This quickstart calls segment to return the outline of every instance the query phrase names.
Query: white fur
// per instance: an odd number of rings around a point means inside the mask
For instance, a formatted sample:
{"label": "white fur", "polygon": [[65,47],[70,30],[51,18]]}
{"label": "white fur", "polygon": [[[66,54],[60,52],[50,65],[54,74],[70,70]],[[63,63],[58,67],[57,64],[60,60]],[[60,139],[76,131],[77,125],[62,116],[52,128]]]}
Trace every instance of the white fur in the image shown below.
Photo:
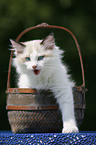
{"label": "white fur", "polygon": [[[74,113],[74,103],[73,99],[72,88],[74,84],[69,78],[69,77],[67,74],[67,70],[65,66],[61,63],[62,52],[55,44],[53,49],[45,49],[43,45],[40,45],[40,44],[42,40],[32,40],[34,41],[30,41],[23,43],[26,47],[24,49],[22,53],[18,54],[16,52],[17,49],[16,48],[13,43],[14,42],[11,42],[15,50],[15,56],[16,56],[13,60],[13,66],[16,67],[16,70],[19,76],[18,81],[18,87],[21,88],[27,88],[46,89],[50,89],[53,91],[54,95],[56,98],[62,113],[63,126],[62,133],[65,133],[78,132],[78,127],[77,129]],[[36,65],[38,69],[42,70],[41,71],[39,75],[34,75],[32,67],[34,65]],[[45,58],[43,60],[37,61],[37,57],[44,55],[45,55]],[[31,59],[31,61],[27,62],[23,59],[26,57],[28,57],[28,55]]]}

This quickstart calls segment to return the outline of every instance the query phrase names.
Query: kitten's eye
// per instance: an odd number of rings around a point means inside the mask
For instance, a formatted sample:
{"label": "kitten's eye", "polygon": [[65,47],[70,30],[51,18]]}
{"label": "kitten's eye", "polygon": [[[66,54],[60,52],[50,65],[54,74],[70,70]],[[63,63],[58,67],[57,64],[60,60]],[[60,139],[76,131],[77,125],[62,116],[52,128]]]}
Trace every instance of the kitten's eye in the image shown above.
{"label": "kitten's eye", "polygon": [[25,57],[26,62],[27,61],[30,61],[31,60],[30,57]]}
{"label": "kitten's eye", "polygon": [[40,56],[39,55],[38,60],[42,60],[45,56]]}

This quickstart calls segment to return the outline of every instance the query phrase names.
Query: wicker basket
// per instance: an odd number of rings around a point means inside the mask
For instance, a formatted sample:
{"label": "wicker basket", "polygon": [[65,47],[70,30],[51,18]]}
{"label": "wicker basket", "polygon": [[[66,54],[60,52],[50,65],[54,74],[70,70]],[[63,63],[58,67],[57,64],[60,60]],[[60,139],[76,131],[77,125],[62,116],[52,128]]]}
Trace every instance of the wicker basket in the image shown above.
{"label": "wicker basket", "polygon": [[[13,57],[13,51],[12,51],[10,56],[9,69],[8,74],[7,89],[6,94],[7,92],[7,104],[6,108],[8,111],[8,119],[11,126],[11,129],[13,133],[20,133],[37,132],[35,133],[42,132],[61,132],[62,130],[62,118],[60,110],[58,109],[58,105],[53,94],[50,90],[38,90],[40,91],[33,89],[13,88],[10,88],[11,65],[12,55]],[[77,41],[73,33],[64,27],[56,26],[49,25],[45,23],[32,27],[31,27],[27,29],[20,33],[16,40],[18,41],[26,32],[39,28],[50,28],[61,29],[66,31],[70,33],[74,40],[75,41],[80,58],[81,66],[82,71],[83,83],[81,86],[77,86],[73,88],[74,97],[75,107],[76,118],[77,120],[78,126],[80,126],[84,117],[85,103],[85,85],[84,72],[82,59],[80,49]]]}

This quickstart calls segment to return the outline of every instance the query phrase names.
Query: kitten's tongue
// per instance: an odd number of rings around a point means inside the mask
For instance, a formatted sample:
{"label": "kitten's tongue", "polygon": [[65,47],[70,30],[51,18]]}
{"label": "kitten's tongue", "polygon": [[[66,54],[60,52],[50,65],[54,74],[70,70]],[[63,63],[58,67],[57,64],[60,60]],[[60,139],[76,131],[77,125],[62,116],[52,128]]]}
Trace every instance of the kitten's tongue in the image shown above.
{"label": "kitten's tongue", "polygon": [[34,74],[37,75],[40,73],[40,70],[35,70],[37,69],[33,70]]}

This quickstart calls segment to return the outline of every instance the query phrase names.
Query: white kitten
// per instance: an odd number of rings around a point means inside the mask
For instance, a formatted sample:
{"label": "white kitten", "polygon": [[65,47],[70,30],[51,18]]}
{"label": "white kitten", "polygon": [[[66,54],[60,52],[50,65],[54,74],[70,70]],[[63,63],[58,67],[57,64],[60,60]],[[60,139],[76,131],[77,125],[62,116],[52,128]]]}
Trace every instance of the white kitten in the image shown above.
{"label": "white kitten", "polygon": [[22,43],[11,40],[12,46],[14,49],[14,53],[16,57],[13,60],[13,66],[16,67],[16,70],[19,76],[18,81],[18,87],[21,88],[27,88],[46,89],[51,89],[53,92],[56,98],[62,113],[63,125],[62,133],[70,133],[74,132],[74,133],[78,132],[78,129],[76,125],[74,113],[74,104],[72,91],[73,83],[68,77],[66,67],[62,64],[61,59],[63,51],[60,50],[55,44],[55,40],[53,34],[49,34],[44,40],[35,40]]}

